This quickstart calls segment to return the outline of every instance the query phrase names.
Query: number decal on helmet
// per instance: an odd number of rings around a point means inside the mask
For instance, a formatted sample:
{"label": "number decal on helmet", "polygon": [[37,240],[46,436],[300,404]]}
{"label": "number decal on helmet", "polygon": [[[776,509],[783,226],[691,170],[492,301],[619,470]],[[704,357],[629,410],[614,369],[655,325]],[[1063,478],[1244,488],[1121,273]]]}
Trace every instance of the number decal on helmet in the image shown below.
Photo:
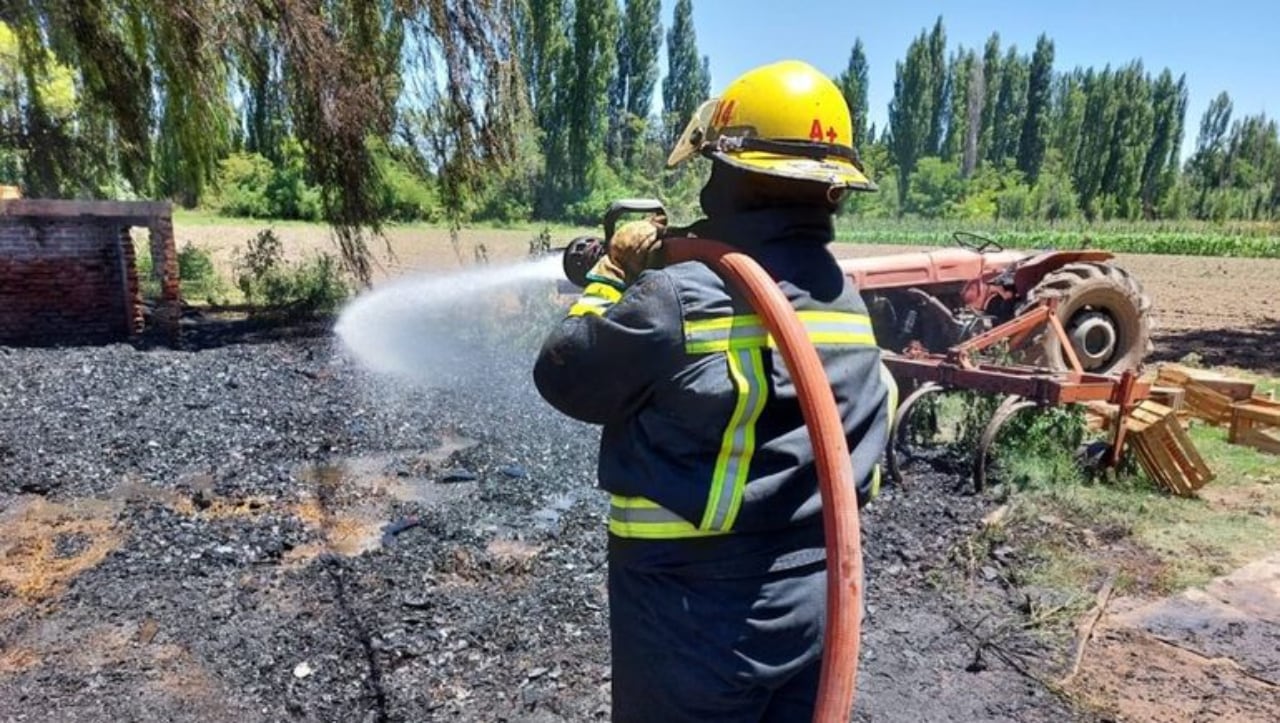
{"label": "number decal on helmet", "polygon": [[736,104],[736,100],[730,99],[722,103],[716,115],[715,125],[721,127],[728,125],[731,119]]}

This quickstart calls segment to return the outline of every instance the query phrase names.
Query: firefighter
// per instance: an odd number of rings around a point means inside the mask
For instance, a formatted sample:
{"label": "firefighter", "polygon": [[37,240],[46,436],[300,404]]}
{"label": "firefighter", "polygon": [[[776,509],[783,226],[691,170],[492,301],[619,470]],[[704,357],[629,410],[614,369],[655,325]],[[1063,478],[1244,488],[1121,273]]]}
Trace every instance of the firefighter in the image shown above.
{"label": "firefighter", "polygon": [[[825,553],[815,460],[791,378],[775,346],[747,304],[714,270],[698,262],[662,265],[663,218],[624,224],[590,274],[583,295],[545,342],[533,371],[538,390],[549,403],[571,417],[603,426],[598,463],[598,484],[610,494],[608,586],[612,653],[612,700],[614,721],[797,721],[810,719],[818,686],[825,616]],[[833,215],[848,191],[873,191],[854,150],[850,113],[841,92],[828,78],[804,62],[784,61],[747,72],[697,112],[670,155],[672,167],[697,154],[712,159],[712,171],[699,199],[706,218],[672,234],[721,240],[749,254],[767,270],[797,310],[819,351],[843,420],[861,505],[876,494],[894,390],[883,365],[862,300],[825,246],[833,240]]]}

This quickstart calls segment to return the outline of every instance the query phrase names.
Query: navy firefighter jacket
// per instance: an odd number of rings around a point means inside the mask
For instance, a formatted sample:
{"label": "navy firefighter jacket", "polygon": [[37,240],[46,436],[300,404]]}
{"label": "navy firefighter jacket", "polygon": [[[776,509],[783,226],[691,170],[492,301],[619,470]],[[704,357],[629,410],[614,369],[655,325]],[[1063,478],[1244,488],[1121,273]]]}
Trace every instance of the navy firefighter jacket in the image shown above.
{"label": "navy firefighter jacket", "polygon": [[[749,306],[709,267],[695,261],[644,272],[625,290],[595,280],[545,342],[533,370],[538,392],[559,411],[583,421],[603,425],[598,472],[599,486],[610,493],[610,562],[643,569],[678,570],[710,576],[751,575],[822,560],[822,518],[814,456],[794,385],[775,344]],[[845,427],[860,504],[875,495],[896,389],[882,363],[863,301],[825,246],[834,238],[831,216],[821,209],[799,208],[748,212],[696,224],[693,235],[728,242],[749,254],[767,270],[796,309],[823,362]]]}

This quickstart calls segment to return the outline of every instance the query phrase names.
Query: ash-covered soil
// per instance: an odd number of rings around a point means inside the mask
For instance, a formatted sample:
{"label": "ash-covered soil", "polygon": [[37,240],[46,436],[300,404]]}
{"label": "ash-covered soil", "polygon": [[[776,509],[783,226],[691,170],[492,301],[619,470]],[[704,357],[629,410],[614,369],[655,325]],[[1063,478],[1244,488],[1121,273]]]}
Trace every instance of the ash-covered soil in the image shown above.
{"label": "ash-covered soil", "polygon": [[[538,399],[528,376],[529,350],[474,358],[462,377],[433,387],[395,386],[357,369],[323,328],[316,333],[268,340],[226,332],[193,352],[128,348],[0,349],[0,721],[347,720],[576,721],[608,718],[608,633],[604,587],[605,499],[592,489],[598,433],[561,417]],[[857,719],[883,721],[1083,720],[1037,681],[1059,661],[1056,652],[1021,631],[1026,592],[1005,585],[1004,566],[1015,550],[973,558],[966,544],[992,503],[954,491],[955,479],[917,470],[906,489],[889,489],[864,517],[869,590]]]}

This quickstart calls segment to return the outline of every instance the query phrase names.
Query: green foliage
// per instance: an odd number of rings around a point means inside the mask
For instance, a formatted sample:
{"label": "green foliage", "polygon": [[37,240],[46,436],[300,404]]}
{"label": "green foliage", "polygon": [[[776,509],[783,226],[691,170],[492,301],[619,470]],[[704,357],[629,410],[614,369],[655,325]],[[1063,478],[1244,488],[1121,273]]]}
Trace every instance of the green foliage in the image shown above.
{"label": "green foliage", "polygon": [[869,108],[868,100],[869,68],[861,38],[856,38],[846,68],[836,79],[848,106],[853,120],[855,148],[861,151],[871,143],[867,136]]}
{"label": "green foliage", "polygon": [[315,221],[323,217],[319,190],[306,183],[305,168],[296,140],[285,144],[285,154],[282,166],[273,165],[267,158],[255,153],[237,153],[229,156],[221,162],[216,184],[218,190],[214,205],[223,214],[229,216],[306,220]]}
{"label": "green foliage", "polygon": [[1043,33],[1038,39],[1029,70],[1026,110],[1021,132],[1017,157],[1017,168],[1033,183],[1037,180],[1044,160],[1050,128],[1050,109],[1054,45]]}
{"label": "green foliage", "polygon": [[[593,222],[617,195],[659,196],[679,212],[696,213],[701,171],[667,172],[662,163],[671,142],[700,103],[711,95],[709,60],[698,52],[692,0],[676,0],[666,32],[667,75],[660,79],[656,60],[664,34],[659,0],[457,0],[446,14],[435,1],[206,4],[192,0],[100,0],[86,3],[17,1],[0,26],[0,181],[21,182],[31,195],[139,197],[160,196],[254,218],[323,219],[334,225],[345,263],[360,276],[369,273],[364,231],[388,222],[519,222],[530,218]],[[1190,163],[1179,166],[1188,92],[1186,79],[1167,69],[1150,73],[1140,62],[1054,72],[1054,42],[1043,34],[1029,56],[991,36],[983,49],[949,48],[942,17],[915,36],[896,68],[894,94],[879,143],[867,125],[868,63],[857,38],[838,83],[853,113],[858,151],[882,193],[851,198],[844,213],[866,219],[903,216],[999,223],[1195,219],[1219,221],[1280,219],[1280,130],[1265,116],[1236,117],[1225,92],[1206,111]],[[661,80],[662,109],[650,107]]]}
{"label": "green foliage", "polygon": [[625,14],[618,50],[618,68],[611,90],[612,120],[616,128],[617,152],[611,157],[629,165],[634,163],[649,122],[653,97],[658,78],[658,56],[662,39],[662,26],[660,20],[661,3],[657,0],[625,0]]}
{"label": "green foliage", "polygon": [[919,161],[907,199],[906,211],[927,218],[952,217],[956,214],[964,192],[964,183],[961,177],[958,162],[945,162],[936,157],[926,157]]}
{"label": "green foliage", "polygon": [[[1162,254],[1256,258],[1280,258],[1280,229],[1273,223],[1252,223],[1227,226],[1205,222],[1184,221],[1175,223],[1143,222],[1087,223],[1078,218],[1064,220],[1052,228],[1037,220],[1016,222],[1006,218],[996,221],[984,218],[974,220],[940,219],[883,220],[870,213],[848,220],[837,226],[837,239],[846,242],[902,245],[953,246],[952,233],[959,229],[992,236],[1007,248],[1036,249],[1076,249],[1084,247],[1123,253]],[[971,195],[964,203],[974,203]]]}
{"label": "green foliage", "polygon": [[[187,242],[178,252],[177,259],[183,297],[189,300],[198,299],[216,303],[225,296],[226,288],[223,280],[217,273],[212,258],[208,252]],[[151,255],[145,254],[149,265]]]}
{"label": "green foliage", "polygon": [[266,196],[266,191],[276,171],[269,160],[257,153],[237,153],[229,156],[221,162],[217,180],[218,196],[214,204],[223,215],[257,218],[270,218],[273,209]]}
{"label": "green foliage", "polygon": [[677,0],[673,13],[673,23],[667,35],[667,62],[668,72],[662,83],[663,111],[666,129],[664,141],[667,146],[672,145],[699,105],[710,97],[710,79],[707,59],[699,57],[692,13],[692,0]]}
{"label": "green foliage", "polygon": [[932,94],[933,74],[927,36],[922,32],[909,46],[905,61],[898,63],[895,72],[894,96],[889,107],[890,140],[888,145],[897,169],[898,193],[902,210],[909,207],[910,182],[919,159],[931,153],[929,142],[934,99]]}
{"label": "green foliage", "polygon": [[283,246],[278,236],[269,229],[265,229],[248,242],[246,251],[236,260],[236,283],[248,303],[255,306],[257,313],[268,315],[303,316],[333,313],[348,296],[349,289],[337,260],[329,254],[322,254],[299,263],[286,263],[283,257]]}

